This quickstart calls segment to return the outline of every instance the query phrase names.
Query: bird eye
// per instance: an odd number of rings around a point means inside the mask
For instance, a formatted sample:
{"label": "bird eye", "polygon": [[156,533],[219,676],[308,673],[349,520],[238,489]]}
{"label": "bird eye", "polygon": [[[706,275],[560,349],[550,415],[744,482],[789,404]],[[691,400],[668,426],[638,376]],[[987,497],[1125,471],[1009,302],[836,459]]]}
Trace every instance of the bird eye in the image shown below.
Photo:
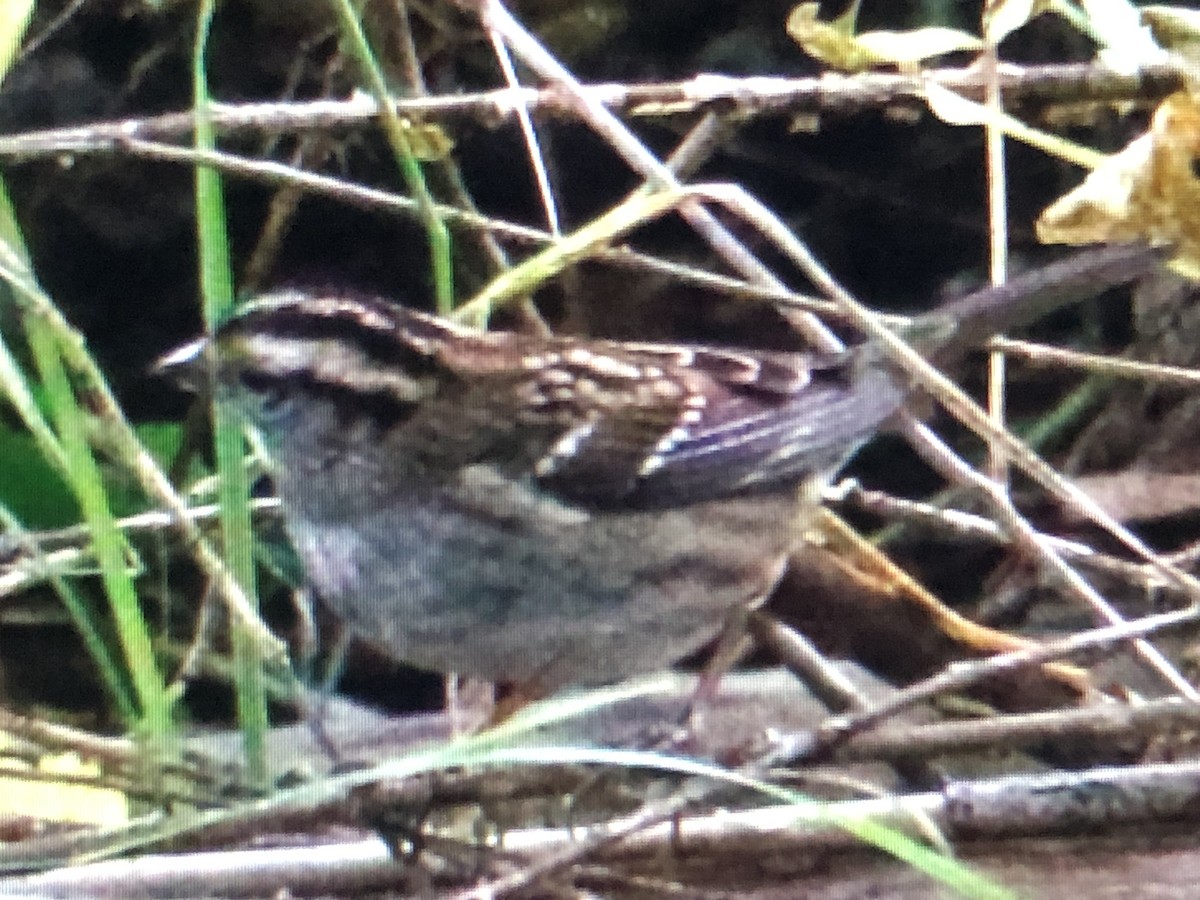
{"label": "bird eye", "polygon": [[278,378],[257,370],[249,369],[243,369],[238,372],[238,379],[242,388],[248,392],[255,394],[264,394],[278,391],[282,385]]}
{"label": "bird eye", "polygon": [[237,377],[243,390],[255,399],[260,413],[266,419],[277,419],[288,412],[291,406],[291,392],[285,380],[259,371],[242,370]]}

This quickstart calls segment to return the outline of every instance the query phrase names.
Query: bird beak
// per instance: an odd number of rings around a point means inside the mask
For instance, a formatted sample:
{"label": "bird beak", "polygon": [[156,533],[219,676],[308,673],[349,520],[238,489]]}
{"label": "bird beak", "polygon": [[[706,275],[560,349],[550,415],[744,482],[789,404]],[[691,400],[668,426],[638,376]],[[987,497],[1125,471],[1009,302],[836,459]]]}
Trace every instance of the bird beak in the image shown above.
{"label": "bird beak", "polygon": [[186,343],[163,355],[152,364],[151,371],[154,375],[166,378],[174,382],[179,386],[194,393],[202,393],[208,381],[208,338],[200,337]]}

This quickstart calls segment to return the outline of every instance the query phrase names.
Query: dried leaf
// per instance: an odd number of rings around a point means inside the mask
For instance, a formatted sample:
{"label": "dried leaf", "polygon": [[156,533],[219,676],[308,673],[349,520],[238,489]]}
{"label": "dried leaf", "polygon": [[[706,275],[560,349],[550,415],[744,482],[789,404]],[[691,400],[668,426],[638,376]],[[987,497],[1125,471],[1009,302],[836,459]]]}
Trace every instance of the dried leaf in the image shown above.
{"label": "dried leaf", "polygon": [[439,124],[427,123],[417,123],[402,118],[401,123],[408,138],[412,152],[417,159],[426,162],[439,161],[448,158],[454,147],[454,142]]}
{"label": "dried leaf", "polygon": [[1156,42],[1164,48],[1183,57],[1185,61],[1195,64],[1200,63],[1200,10],[1168,6],[1148,6],[1141,9],[1141,20],[1149,29]]}
{"label": "dried leaf", "polygon": [[856,39],[857,45],[878,62],[893,63],[900,65],[916,63],[934,57],[954,52],[982,50],[984,44],[978,37],[960,30],[934,26],[929,26],[907,31],[875,31],[862,33]]}
{"label": "dried leaf", "polygon": [[807,2],[794,7],[785,26],[789,34],[807,53],[832,67],[846,71],[859,71],[877,65],[911,66],[930,58],[953,52],[981,50],[983,45],[978,37],[959,30],[933,26],[906,31],[873,31],[855,35],[853,18],[849,14],[858,10],[855,5],[838,19],[826,22],[818,19],[819,3]]}
{"label": "dried leaf", "polygon": [[864,53],[854,45],[853,27],[847,30],[845,17],[831,22],[818,21],[819,5],[816,1],[798,4],[791,12],[786,24],[787,33],[811,56],[833,67],[847,71],[858,71],[872,65]]}
{"label": "dried leaf", "polygon": [[[789,560],[789,568],[770,605],[771,611],[800,631],[826,652],[852,658],[888,678],[907,680],[922,677],[964,657],[1034,649],[1039,645],[1034,640],[977,624],[944,604],[885,555],[828,510],[823,512]],[[1087,673],[1073,665],[1053,664],[1027,672],[1018,689],[989,697],[1006,709],[1025,708],[1074,702],[1088,687]]]}
{"label": "dried leaf", "polygon": [[1176,245],[1175,267],[1187,276],[1200,277],[1200,135],[1200,107],[1189,93],[1181,92],[1166,99],[1156,111],[1150,130],[1098,167],[1076,188],[1045,209],[1037,223],[1037,236],[1045,243],[1086,244],[1096,242],[1142,240],[1157,245]]}

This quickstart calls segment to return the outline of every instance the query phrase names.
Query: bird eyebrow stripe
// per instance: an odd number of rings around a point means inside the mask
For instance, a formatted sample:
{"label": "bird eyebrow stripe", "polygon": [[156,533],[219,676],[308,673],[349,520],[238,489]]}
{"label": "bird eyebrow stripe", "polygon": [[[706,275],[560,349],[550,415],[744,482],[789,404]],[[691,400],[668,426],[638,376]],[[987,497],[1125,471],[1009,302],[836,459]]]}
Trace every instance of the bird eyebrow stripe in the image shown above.
{"label": "bird eyebrow stripe", "polygon": [[[352,346],[373,362],[404,367],[419,373],[433,371],[439,367],[433,352],[425,352],[416,345],[428,342],[429,327],[421,328],[427,335],[415,334],[416,341],[406,340],[400,335],[396,317],[404,313],[399,307],[389,318],[381,313],[365,316],[359,307],[325,309],[329,304],[302,305],[294,303],[285,306],[267,305],[249,310],[224,327],[230,331],[251,336],[263,336],[268,338],[342,341]],[[410,320],[425,326],[427,320]]]}
{"label": "bird eyebrow stripe", "polygon": [[376,392],[392,394],[398,402],[411,402],[430,393],[432,376],[400,367],[382,366],[362,354],[361,347],[331,338],[294,338],[254,332],[240,337],[241,349],[232,351],[241,358],[241,367],[253,377],[284,379],[291,377],[311,382],[342,386],[367,393]]}

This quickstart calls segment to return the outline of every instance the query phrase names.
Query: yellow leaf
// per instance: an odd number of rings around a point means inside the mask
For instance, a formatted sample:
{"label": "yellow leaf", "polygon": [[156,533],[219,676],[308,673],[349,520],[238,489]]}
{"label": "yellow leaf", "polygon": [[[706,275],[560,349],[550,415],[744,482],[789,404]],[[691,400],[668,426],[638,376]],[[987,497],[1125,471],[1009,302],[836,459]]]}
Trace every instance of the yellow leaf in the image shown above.
{"label": "yellow leaf", "polygon": [[439,124],[427,123],[416,123],[403,118],[400,123],[409,141],[412,153],[419,160],[426,162],[438,161],[448,158],[454,147],[454,142]]}
{"label": "yellow leaf", "polygon": [[982,50],[983,44],[978,37],[960,30],[934,26],[928,26],[908,31],[875,31],[861,33],[856,39],[856,44],[876,62],[893,63],[899,65],[916,63],[934,57],[954,52]]}
{"label": "yellow leaf", "polygon": [[910,66],[930,58],[952,52],[980,50],[983,45],[979,38],[959,30],[933,26],[904,31],[873,31],[855,35],[853,31],[854,17],[849,14],[857,11],[857,4],[835,20],[827,22],[818,19],[819,3],[805,2],[795,7],[789,16],[786,27],[789,34],[809,55],[837,69],[854,72],[878,65]]}
{"label": "yellow leaf", "polygon": [[793,9],[786,23],[787,32],[809,55],[835,68],[847,71],[858,71],[870,67],[871,61],[868,55],[856,47],[853,36],[837,25],[818,20],[819,4],[815,2],[806,2],[798,5]]}
{"label": "yellow leaf", "polygon": [[0,0],[0,79],[7,72],[14,59],[34,8],[34,0]]}
{"label": "yellow leaf", "polygon": [[1099,166],[1076,188],[1059,199],[1043,212],[1036,225],[1039,239],[1047,243],[1085,244],[1096,242],[1139,240],[1177,248],[1173,267],[1193,277],[1200,277],[1200,180],[1195,162],[1200,156],[1200,106],[1188,92],[1179,92],[1166,99],[1155,112],[1150,130]]}

